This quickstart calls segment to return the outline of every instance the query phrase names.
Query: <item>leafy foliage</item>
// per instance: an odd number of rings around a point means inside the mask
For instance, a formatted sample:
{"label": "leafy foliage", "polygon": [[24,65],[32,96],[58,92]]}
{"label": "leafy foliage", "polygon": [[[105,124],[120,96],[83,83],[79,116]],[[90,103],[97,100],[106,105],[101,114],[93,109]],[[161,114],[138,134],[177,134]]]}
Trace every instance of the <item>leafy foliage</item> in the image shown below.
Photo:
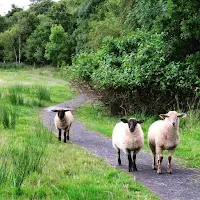
{"label": "leafy foliage", "polygon": [[107,104],[117,112],[131,111],[136,110],[152,112],[160,112],[172,108],[176,104],[177,98],[180,99],[183,105],[181,109],[186,109],[188,105],[187,104],[196,94],[199,90],[198,63],[199,52],[195,55],[195,59],[191,56],[187,57],[187,62],[171,62],[170,57],[171,52],[173,49],[163,41],[164,35],[150,32],[146,32],[143,30],[139,30],[125,37],[121,37],[118,39],[113,39],[111,36],[105,39],[100,49],[95,53],[83,53],[78,55],[73,64],[75,72],[73,72],[83,79],[91,82],[94,86],[94,87],[103,92]]}
{"label": "leafy foliage", "polygon": [[52,62],[57,63],[57,66],[60,66],[60,62],[65,62],[69,60],[70,58],[70,51],[71,47],[69,35],[66,33],[61,25],[59,25],[51,28],[50,42],[47,43],[45,53],[45,57],[49,60],[54,61]]}

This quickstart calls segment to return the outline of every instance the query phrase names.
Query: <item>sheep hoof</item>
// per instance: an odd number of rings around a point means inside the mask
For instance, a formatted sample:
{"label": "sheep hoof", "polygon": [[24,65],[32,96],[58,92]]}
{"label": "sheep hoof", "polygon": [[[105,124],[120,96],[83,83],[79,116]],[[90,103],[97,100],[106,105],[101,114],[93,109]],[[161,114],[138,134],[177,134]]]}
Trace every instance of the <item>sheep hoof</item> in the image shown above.
{"label": "sheep hoof", "polygon": [[157,170],[157,167],[156,166],[152,166],[153,171],[154,170]]}
{"label": "sheep hoof", "polygon": [[168,174],[172,174],[172,171],[170,170],[167,171]]}
{"label": "sheep hoof", "polygon": [[162,171],[158,170],[160,171],[157,171],[157,174],[162,174]]}
{"label": "sheep hoof", "polygon": [[132,168],[129,168],[129,172],[132,172],[133,171]]}
{"label": "sheep hoof", "polygon": [[118,161],[118,165],[121,166],[121,161],[122,160]]}
{"label": "sheep hoof", "polygon": [[138,171],[138,169],[136,168],[132,169],[135,171]]}

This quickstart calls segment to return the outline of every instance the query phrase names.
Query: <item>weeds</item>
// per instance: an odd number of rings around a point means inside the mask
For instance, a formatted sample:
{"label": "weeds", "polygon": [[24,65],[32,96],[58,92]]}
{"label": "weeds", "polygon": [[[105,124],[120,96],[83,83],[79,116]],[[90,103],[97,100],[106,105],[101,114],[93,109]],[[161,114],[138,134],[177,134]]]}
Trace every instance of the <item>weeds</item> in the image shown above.
{"label": "weeds", "polygon": [[49,142],[52,138],[52,134],[50,134],[40,123],[35,126],[34,131],[29,133],[30,137],[20,143],[20,142],[16,143],[15,140],[17,138],[10,142],[9,147],[1,149],[0,160],[0,185],[10,184],[14,189],[17,195],[20,193],[21,187],[24,181],[30,174],[34,172],[41,173],[43,168],[46,164],[47,161],[46,156],[46,150]]}
{"label": "weeds", "polygon": [[10,129],[15,129],[16,123],[17,117],[18,119],[18,114],[16,108],[15,108],[11,106],[9,106],[3,105],[1,108],[1,119],[0,121],[2,121],[2,124],[5,129],[7,128]]}
{"label": "weeds", "polygon": [[0,157],[0,185],[5,184],[7,181],[9,173],[8,158],[8,150],[9,149],[5,148],[1,150]]}
{"label": "weeds", "polygon": [[40,103],[42,100],[50,101],[51,100],[50,95],[50,90],[43,86],[37,86],[36,88],[37,90],[36,91],[37,97]]}

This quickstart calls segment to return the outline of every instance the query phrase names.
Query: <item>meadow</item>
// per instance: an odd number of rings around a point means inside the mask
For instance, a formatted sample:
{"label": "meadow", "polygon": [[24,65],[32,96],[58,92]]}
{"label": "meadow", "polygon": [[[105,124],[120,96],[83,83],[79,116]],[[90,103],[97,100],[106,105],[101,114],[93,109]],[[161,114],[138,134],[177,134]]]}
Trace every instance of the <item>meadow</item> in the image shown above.
{"label": "meadow", "polygon": [[[125,172],[106,164],[102,159],[98,158],[82,148],[77,146],[70,142],[66,144],[58,142],[56,136],[45,128],[40,121],[40,113],[45,106],[54,105],[71,99],[78,94],[67,82],[55,79],[54,76],[61,76],[56,71],[48,68],[42,69],[9,69],[1,70],[0,75],[0,159],[0,199],[98,199],[157,199],[159,198],[137,181],[130,175]],[[110,132],[109,128],[113,126],[111,122],[105,130],[99,130],[101,133]],[[102,108],[98,108],[98,119],[101,118],[101,114]],[[85,105],[76,114],[80,113],[81,118]],[[87,113],[92,115],[89,110]]]}

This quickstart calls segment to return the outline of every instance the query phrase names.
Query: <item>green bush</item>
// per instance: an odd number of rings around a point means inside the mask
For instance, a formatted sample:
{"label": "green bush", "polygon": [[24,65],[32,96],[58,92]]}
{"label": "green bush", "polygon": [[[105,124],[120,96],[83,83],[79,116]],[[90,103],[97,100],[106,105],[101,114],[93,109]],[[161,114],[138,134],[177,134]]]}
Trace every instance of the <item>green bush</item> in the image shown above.
{"label": "green bush", "polygon": [[163,112],[169,109],[174,109],[178,98],[180,104],[184,105],[184,110],[188,105],[188,103],[195,98],[197,100],[196,96],[200,85],[198,64],[199,66],[199,53],[194,54],[186,57],[185,61],[171,61],[170,56],[173,50],[170,45],[166,44],[164,41],[164,35],[153,32],[146,32],[143,30],[138,30],[129,35],[115,39],[108,37],[104,40],[100,49],[95,53],[86,53],[86,52],[79,54],[73,62],[73,66],[74,73],[80,78],[93,84],[94,87],[103,93],[105,103],[115,110],[121,113],[124,110],[132,112],[137,110],[151,112]]}

